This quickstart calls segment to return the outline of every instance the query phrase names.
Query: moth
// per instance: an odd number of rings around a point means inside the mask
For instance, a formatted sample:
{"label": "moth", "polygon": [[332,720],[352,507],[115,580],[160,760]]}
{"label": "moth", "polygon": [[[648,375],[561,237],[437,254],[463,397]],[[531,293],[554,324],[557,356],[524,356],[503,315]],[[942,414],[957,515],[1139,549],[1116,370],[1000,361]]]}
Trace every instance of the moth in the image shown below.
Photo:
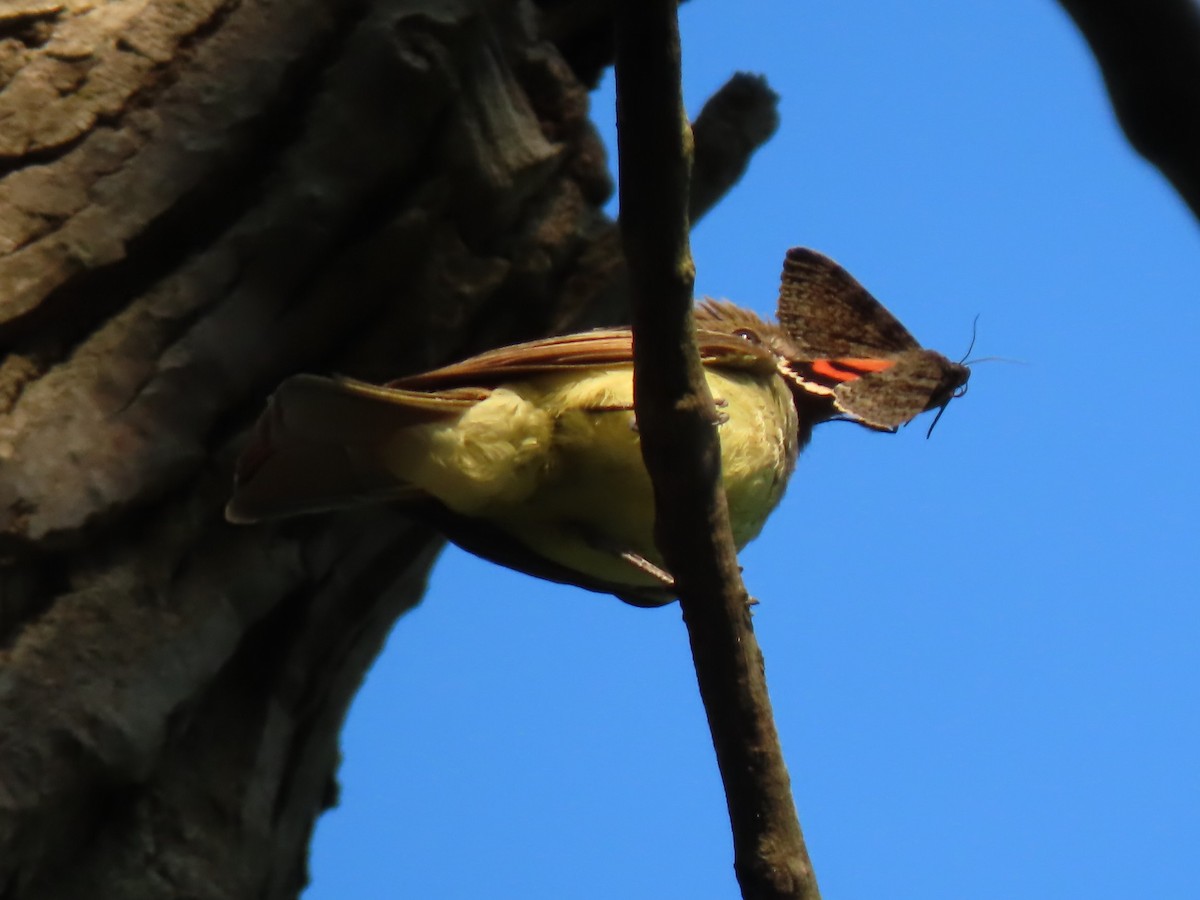
{"label": "moth", "polygon": [[962,395],[970,375],[970,368],[922,347],[889,311],[840,266],[813,250],[793,247],[786,255],[778,304],[778,321],[794,342],[798,356],[792,368],[798,384],[813,395],[829,397],[837,412],[870,429],[892,431],[926,410],[937,408],[939,417],[952,398]]}

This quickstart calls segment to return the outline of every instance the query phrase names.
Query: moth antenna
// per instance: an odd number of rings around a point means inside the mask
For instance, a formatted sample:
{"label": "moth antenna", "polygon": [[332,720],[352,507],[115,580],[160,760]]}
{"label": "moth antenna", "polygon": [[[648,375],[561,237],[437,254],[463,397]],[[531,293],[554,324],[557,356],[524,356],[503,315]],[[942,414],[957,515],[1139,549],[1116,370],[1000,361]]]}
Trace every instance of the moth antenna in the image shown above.
{"label": "moth antenna", "polygon": [[934,428],[949,405],[949,400],[939,408],[939,409],[927,432],[926,438],[929,439]]}
{"label": "moth antenna", "polygon": [[959,364],[970,366],[983,362],[1000,362],[1019,365],[1030,365],[1027,361],[1018,359],[995,356],[989,356],[974,359],[964,360]]}
{"label": "moth antenna", "polygon": [[972,351],[977,338],[977,325],[980,314],[976,314],[972,323],[972,334],[967,351],[964,353],[963,357],[959,360],[959,364],[967,365],[965,361]]}
{"label": "moth antenna", "polygon": [[972,328],[972,336],[967,351],[959,361],[959,365],[971,366],[983,362],[1003,362],[1011,364],[1028,365],[1027,361],[1010,358],[995,356],[982,357],[971,359],[969,358],[975,344],[977,335],[977,324],[981,314],[977,314],[973,319]]}
{"label": "moth antenna", "polygon": [[935,427],[951,401],[966,395],[969,385],[967,381],[958,386],[946,401],[940,406],[936,415],[927,432],[926,439],[930,438]]}

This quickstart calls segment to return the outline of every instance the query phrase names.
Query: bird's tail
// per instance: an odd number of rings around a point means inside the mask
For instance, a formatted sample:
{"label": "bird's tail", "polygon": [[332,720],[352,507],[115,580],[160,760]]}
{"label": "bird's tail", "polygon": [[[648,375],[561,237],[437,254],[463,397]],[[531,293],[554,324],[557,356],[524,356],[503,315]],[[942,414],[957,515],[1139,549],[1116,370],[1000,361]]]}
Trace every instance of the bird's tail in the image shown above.
{"label": "bird's tail", "polygon": [[270,398],[236,467],[234,493],[225,510],[228,521],[242,523],[419,495],[419,491],[397,475],[397,468],[388,457],[388,450],[397,446],[397,436],[404,429],[457,415],[476,398],[451,394],[426,394],[375,386],[352,380],[300,375],[287,379]]}

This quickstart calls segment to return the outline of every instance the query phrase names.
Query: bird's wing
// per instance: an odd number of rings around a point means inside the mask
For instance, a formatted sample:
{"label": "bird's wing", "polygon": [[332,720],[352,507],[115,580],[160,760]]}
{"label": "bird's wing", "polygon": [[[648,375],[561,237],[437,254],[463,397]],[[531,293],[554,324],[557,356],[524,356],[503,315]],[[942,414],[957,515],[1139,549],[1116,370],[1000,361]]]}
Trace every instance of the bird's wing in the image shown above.
{"label": "bird's wing", "polygon": [[[386,387],[414,391],[442,391],[465,387],[489,388],[505,382],[579,368],[597,368],[632,364],[632,332],[627,328],[599,330],[538,340],[499,348],[444,367],[390,381]],[[736,334],[702,328],[697,335],[702,360],[706,363],[722,367],[769,371],[775,368],[775,360],[767,349],[751,344]]]}

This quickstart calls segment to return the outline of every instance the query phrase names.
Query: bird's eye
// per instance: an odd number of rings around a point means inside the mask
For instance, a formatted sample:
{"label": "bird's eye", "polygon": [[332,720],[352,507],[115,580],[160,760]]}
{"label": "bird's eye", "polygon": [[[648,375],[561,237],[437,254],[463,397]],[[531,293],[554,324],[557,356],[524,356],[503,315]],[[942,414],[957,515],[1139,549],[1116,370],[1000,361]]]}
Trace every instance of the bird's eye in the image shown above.
{"label": "bird's eye", "polygon": [[750,343],[757,345],[761,344],[761,340],[758,334],[753,330],[746,328],[742,328],[734,331],[735,335],[744,339]]}

